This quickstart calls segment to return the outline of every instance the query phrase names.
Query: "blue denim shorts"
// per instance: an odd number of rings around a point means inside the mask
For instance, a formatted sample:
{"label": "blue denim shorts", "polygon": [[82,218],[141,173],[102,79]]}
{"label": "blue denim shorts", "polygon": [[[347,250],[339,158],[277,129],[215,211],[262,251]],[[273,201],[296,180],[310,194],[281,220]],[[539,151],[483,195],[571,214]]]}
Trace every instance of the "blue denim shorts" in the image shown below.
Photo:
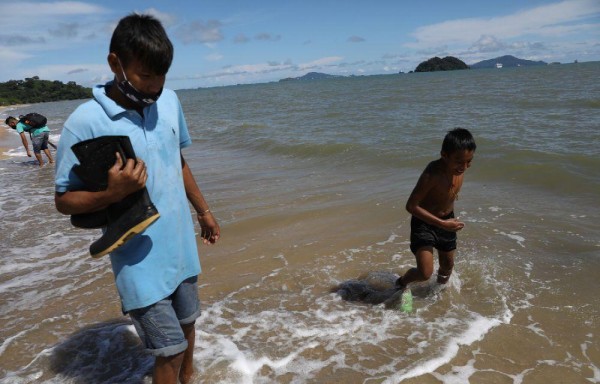
{"label": "blue denim shorts", "polygon": [[186,350],[188,346],[181,325],[192,324],[201,314],[200,304],[198,296],[197,275],[181,283],[172,295],[148,307],[131,310],[129,314],[147,352],[155,356],[173,356]]}
{"label": "blue denim shorts", "polygon": [[49,149],[48,148],[49,133],[48,132],[44,132],[39,135],[35,136],[31,136],[32,145],[34,153],[40,153],[42,149],[43,150]]}

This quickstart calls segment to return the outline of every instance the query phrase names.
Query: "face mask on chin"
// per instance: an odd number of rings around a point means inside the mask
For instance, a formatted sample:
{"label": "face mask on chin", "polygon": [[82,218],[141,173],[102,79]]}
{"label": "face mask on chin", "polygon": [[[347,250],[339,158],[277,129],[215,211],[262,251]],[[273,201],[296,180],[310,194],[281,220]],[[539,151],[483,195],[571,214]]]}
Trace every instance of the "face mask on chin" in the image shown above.
{"label": "face mask on chin", "polygon": [[117,87],[121,93],[131,101],[140,107],[144,108],[153,104],[157,101],[160,96],[162,92],[162,88],[157,94],[152,95],[144,93],[136,89],[128,80],[124,72],[122,64],[119,60],[124,80],[120,81],[115,80]]}

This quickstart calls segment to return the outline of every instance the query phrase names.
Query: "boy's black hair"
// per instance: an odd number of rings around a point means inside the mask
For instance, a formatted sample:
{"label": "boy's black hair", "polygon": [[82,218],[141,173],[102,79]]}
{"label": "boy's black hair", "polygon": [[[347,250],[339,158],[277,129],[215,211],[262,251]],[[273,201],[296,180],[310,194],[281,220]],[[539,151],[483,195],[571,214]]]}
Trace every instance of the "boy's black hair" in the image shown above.
{"label": "boy's black hair", "polygon": [[132,60],[137,59],[148,69],[158,75],[165,75],[168,71],[172,62],[173,56],[173,46],[160,22],[152,16],[133,13],[121,19],[118,24],[113,33],[110,44],[110,52],[117,55],[122,65],[126,67]]}
{"label": "boy's black hair", "polygon": [[17,121],[19,120],[17,119],[16,118],[12,116],[8,116],[5,120],[5,124],[8,125],[10,121],[14,120]]}
{"label": "boy's black hair", "polygon": [[461,151],[465,150],[470,151],[475,151],[476,147],[475,141],[471,133],[467,129],[461,128],[455,128],[447,133],[443,141],[442,148],[442,152],[443,152],[449,155],[457,151]]}

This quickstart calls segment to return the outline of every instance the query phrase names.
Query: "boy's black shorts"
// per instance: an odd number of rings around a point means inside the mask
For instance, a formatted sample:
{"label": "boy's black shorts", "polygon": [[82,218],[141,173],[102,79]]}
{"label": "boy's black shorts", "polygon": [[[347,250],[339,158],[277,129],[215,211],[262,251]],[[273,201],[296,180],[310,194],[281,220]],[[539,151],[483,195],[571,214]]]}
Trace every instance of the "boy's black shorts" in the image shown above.
{"label": "boy's black shorts", "polygon": [[[416,254],[418,249],[425,246],[431,246],[443,252],[449,252],[456,249],[456,243],[457,237],[456,232],[447,231],[443,229],[428,224],[413,216],[411,220],[411,226],[410,247],[412,252]],[[454,218],[454,212],[453,212],[442,218],[443,220]]]}

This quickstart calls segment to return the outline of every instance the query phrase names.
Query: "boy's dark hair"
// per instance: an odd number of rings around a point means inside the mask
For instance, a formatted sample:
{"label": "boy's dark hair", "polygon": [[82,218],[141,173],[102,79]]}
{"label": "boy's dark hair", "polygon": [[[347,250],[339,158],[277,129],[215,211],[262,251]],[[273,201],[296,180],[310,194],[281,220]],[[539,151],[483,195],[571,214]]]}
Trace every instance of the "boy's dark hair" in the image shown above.
{"label": "boy's dark hair", "polygon": [[451,154],[457,151],[475,151],[476,147],[475,141],[471,133],[467,129],[461,128],[455,128],[447,133],[443,141],[442,148],[442,152],[445,152],[447,154]]}
{"label": "boy's dark hair", "polygon": [[133,13],[121,19],[118,24],[113,33],[110,44],[110,52],[117,55],[123,66],[128,66],[131,61],[135,59],[139,60],[147,69],[158,75],[165,75],[168,71],[172,62],[173,56],[173,47],[161,23],[155,17],[148,15],[141,15]]}
{"label": "boy's dark hair", "polygon": [[9,123],[10,122],[14,120],[14,121],[18,121],[15,117],[11,116],[8,116],[5,120],[5,124],[8,125]]}

